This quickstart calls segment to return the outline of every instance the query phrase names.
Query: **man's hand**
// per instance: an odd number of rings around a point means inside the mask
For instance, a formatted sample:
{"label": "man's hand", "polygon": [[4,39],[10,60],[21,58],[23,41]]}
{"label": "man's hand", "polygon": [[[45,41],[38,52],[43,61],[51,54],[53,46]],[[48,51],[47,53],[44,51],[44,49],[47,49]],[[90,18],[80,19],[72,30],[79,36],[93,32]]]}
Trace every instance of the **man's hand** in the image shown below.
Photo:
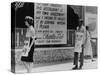
{"label": "man's hand", "polygon": [[84,48],[84,45],[82,43],[82,48]]}

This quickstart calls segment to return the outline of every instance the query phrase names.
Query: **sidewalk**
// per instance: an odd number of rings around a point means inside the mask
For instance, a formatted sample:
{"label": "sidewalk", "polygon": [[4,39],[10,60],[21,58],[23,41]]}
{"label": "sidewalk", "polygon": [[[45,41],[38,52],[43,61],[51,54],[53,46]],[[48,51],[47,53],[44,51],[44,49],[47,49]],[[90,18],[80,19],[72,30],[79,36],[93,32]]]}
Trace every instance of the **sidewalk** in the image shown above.
{"label": "sidewalk", "polygon": [[[60,63],[62,62],[58,63],[54,62],[56,63],[52,63],[38,64],[34,64],[33,67],[32,72],[44,72],[57,71],[65,71],[72,70],[72,66],[73,68],[74,66],[72,62],[68,62],[67,63],[65,62],[64,62]],[[83,70],[86,69],[96,69],[97,67],[97,60],[95,59],[96,60],[92,62],[90,59],[85,59],[84,62]],[[17,64],[16,69],[16,73],[26,73],[26,70],[23,65],[19,66],[21,65],[18,66]]]}

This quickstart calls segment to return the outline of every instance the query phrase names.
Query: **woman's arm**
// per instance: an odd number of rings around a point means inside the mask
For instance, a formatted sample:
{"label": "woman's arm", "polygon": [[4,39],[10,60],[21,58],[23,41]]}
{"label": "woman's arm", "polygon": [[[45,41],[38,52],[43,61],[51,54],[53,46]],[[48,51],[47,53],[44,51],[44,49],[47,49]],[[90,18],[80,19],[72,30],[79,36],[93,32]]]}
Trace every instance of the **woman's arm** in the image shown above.
{"label": "woman's arm", "polygon": [[32,38],[32,41],[29,47],[30,49],[35,41],[35,38]]}

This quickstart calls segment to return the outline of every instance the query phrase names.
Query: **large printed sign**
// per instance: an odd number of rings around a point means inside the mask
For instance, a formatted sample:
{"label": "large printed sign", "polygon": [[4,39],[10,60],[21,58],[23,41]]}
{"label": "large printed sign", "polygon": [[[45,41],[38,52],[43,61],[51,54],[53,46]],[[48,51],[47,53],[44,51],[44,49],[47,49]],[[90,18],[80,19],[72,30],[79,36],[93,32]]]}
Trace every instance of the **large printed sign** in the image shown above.
{"label": "large printed sign", "polygon": [[36,39],[35,44],[40,45],[42,45],[47,44],[45,45],[54,44],[66,44],[67,42],[67,30],[66,32],[67,28],[67,6],[63,5],[55,4],[51,4],[43,3],[45,4],[39,3],[35,3],[34,10],[35,8],[34,15],[35,15],[34,19],[34,23],[36,31],[37,41]]}

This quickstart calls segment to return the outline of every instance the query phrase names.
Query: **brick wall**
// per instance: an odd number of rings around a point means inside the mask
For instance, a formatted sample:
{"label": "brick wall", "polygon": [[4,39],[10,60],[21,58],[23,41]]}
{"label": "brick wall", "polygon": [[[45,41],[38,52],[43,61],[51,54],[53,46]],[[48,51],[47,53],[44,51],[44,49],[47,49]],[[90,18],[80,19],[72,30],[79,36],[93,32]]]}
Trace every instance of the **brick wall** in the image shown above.
{"label": "brick wall", "polygon": [[48,49],[42,50],[35,50],[34,57],[34,61],[37,63],[46,62],[50,62],[61,61],[68,60],[73,58],[73,48],[69,49],[67,47],[65,48],[64,48],[60,49],[62,48],[58,49],[60,48],[55,49],[51,49],[47,50]]}
{"label": "brick wall", "polygon": [[[45,63],[50,62],[61,61],[68,60],[72,59],[74,54],[73,53],[74,49],[73,51],[73,48],[69,48],[65,47],[66,48],[57,48],[53,49],[53,47],[51,50],[51,47],[48,51],[48,49],[41,49],[43,50],[36,49],[34,53],[34,60],[33,58],[34,62],[35,63]],[[21,57],[21,52],[22,54],[21,49],[17,49],[15,52],[15,57],[13,54],[12,58],[16,57],[15,58],[16,65],[17,64],[22,64],[21,59],[20,61]],[[12,54],[14,52],[12,49]],[[13,58],[12,61],[14,62]]]}

